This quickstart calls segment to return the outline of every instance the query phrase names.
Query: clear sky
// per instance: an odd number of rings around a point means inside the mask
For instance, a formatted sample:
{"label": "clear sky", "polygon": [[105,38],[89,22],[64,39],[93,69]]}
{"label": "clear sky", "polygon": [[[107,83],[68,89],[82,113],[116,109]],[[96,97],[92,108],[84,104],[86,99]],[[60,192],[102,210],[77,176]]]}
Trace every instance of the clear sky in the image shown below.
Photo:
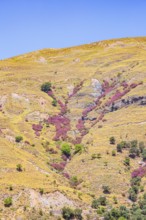
{"label": "clear sky", "polygon": [[72,46],[107,39],[125,37],[142,36],[146,36],[146,0],[0,0],[0,59],[2,59],[24,53],[45,48],[58,48]]}

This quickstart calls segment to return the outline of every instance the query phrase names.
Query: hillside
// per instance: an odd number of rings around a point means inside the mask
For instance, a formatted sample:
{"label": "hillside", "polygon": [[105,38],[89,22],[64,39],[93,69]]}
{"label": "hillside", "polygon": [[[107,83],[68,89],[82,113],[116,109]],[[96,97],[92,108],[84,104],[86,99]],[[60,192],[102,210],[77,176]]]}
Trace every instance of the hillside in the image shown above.
{"label": "hillside", "polygon": [[[134,203],[128,197],[128,192],[130,187],[131,173],[141,166],[145,168],[145,163],[142,159],[142,154],[137,154],[134,158],[129,156],[129,146],[122,150],[117,152],[117,145],[122,141],[129,143],[135,140],[141,145],[146,145],[146,37],[141,38],[128,38],[105,41],[74,47],[62,49],[47,49],[41,50],[0,61],[0,185],[0,219],[60,219],[61,211],[64,206],[83,209],[83,219],[98,219],[102,216],[91,206],[93,199],[106,194],[107,202],[107,207],[124,205],[129,208]],[[138,198],[142,196],[146,188],[146,176],[142,174],[141,183],[143,190],[139,192]],[[4,199],[12,197],[13,204],[8,207],[4,207]],[[47,92],[41,91],[41,86],[47,82],[51,83]],[[103,193],[103,186],[109,186],[110,193]],[[130,165],[124,165],[126,157],[130,158]],[[72,150],[67,153],[62,150],[63,146]],[[113,136],[116,142],[111,144],[109,140]],[[119,202],[115,205],[115,198]],[[20,136],[22,140],[16,139]]]}

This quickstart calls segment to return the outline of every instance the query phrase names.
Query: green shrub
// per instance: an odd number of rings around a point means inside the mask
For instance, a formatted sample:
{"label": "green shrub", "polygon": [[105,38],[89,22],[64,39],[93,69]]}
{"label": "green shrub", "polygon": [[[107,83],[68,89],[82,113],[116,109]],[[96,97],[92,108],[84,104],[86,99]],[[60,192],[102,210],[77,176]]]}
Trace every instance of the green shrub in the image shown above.
{"label": "green shrub", "polygon": [[13,188],[11,184],[9,187],[10,192],[11,191],[13,191]]}
{"label": "green shrub", "polygon": [[48,93],[46,92],[51,91],[51,83],[50,82],[46,82],[42,84],[41,87],[41,91]]}
{"label": "green shrub", "polygon": [[137,195],[133,189],[134,188],[130,188],[129,193],[129,199],[134,202],[136,202],[137,198]]}
{"label": "green shrub", "polygon": [[8,198],[4,199],[4,206],[6,207],[10,207],[12,204],[12,198],[10,197],[6,197]]}
{"label": "green shrub", "polygon": [[20,172],[22,172],[22,165],[21,164],[17,164],[16,166],[16,170]]}
{"label": "green shrub", "polygon": [[92,154],[91,157],[92,161],[93,160],[97,158],[96,154]]}
{"label": "green shrub", "polygon": [[15,139],[16,142],[18,143],[22,141],[23,139],[23,137],[21,136],[16,136]]}
{"label": "green shrub", "polygon": [[131,146],[129,152],[129,156],[132,158],[134,158],[140,155],[140,149],[139,151],[137,144],[138,146],[138,144],[137,140],[134,140],[130,142]]}
{"label": "green shrub", "polygon": [[125,157],[124,161],[124,165],[129,166],[130,166],[130,158],[129,157]]}
{"label": "green shrub", "polygon": [[98,199],[93,199],[91,206],[92,208],[97,209],[99,206],[100,205]]}
{"label": "green shrub", "polygon": [[114,196],[113,198],[114,204],[118,204],[118,201],[116,197]]}
{"label": "green shrub", "polygon": [[70,220],[70,219],[74,218],[74,212],[71,208],[67,207],[63,207],[62,211],[62,215],[65,220]]}
{"label": "green shrub", "polygon": [[83,149],[83,145],[81,144],[76,144],[75,147],[75,151],[74,152],[75,154],[80,153],[82,153]]}
{"label": "green shrub", "polygon": [[57,100],[55,99],[53,99],[52,104],[55,108],[57,105]]}
{"label": "green shrub", "polygon": [[114,137],[110,137],[109,141],[111,142],[109,143],[114,145],[115,143],[115,138]]}
{"label": "green shrub", "polygon": [[140,186],[141,180],[141,178],[140,177],[136,177],[134,178],[133,178],[130,180],[131,186],[135,185]]}
{"label": "green shrub", "polygon": [[68,158],[71,154],[71,148],[69,144],[68,143],[64,143],[61,148],[61,150],[62,154],[66,155]]}
{"label": "green shrub", "polygon": [[144,142],[140,142],[139,145],[140,153],[143,153],[143,151],[145,147],[145,146]]}
{"label": "green shrub", "polygon": [[100,159],[101,158],[101,154],[99,152],[97,155],[97,159]]}
{"label": "green shrub", "polygon": [[80,220],[82,220],[82,210],[77,208],[74,210],[74,215],[75,219]]}
{"label": "green shrub", "polygon": [[44,189],[42,188],[40,188],[39,191],[42,196],[44,193]]}
{"label": "green shrub", "polygon": [[110,187],[106,185],[104,185],[103,187],[102,185],[103,193],[108,194],[110,194]]}
{"label": "green shrub", "polygon": [[142,156],[142,157],[145,162],[146,158],[146,149],[143,149]]}
{"label": "green shrub", "polygon": [[93,199],[91,206],[92,208],[96,209],[100,206],[106,206],[107,200],[106,202],[106,197],[105,196],[101,196],[97,199]]}
{"label": "green shrub", "polygon": [[70,178],[70,182],[71,186],[75,187],[79,184],[79,180],[78,180],[77,176],[73,176]]}
{"label": "green shrub", "polygon": [[74,209],[74,210],[68,207],[63,207],[62,211],[62,215],[65,220],[69,220],[73,219],[82,220],[82,210],[77,208],[78,209]]}
{"label": "green shrub", "polygon": [[117,144],[117,152],[118,152],[122,153],[122,149],[123,149],[122,145],[120,144],[121,143]]}
{"label": "green shrub", "polygon": [[106,202],[106,197],[104,196],[100,196],[98,200],[100,204],[100,205],[105,206],[106,206],[107,200]]}
{"label": "green shrub", "polygon": [[116,156],[116,151],[114,150],[112,150],[112,156]]}

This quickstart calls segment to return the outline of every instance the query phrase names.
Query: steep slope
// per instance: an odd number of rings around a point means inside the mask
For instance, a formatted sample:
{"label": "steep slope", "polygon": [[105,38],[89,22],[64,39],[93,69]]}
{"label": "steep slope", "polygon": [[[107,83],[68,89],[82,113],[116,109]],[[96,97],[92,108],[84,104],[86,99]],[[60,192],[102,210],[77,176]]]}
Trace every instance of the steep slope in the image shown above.
{"label": "steep slope", "polygon": [[[102,185],[107,185],[111,188],[111,193],[107,195],[109,204],[113,204],[113,197],[116,196],[119,204],[124,204],[129,207],[130,202],[127,197],[130,184],[131,172],[139,167],[140,156],[130,160],[130,169],[126,167],[123,162],[128,153],[126,150],[113,156],[113,151],[116,150],[116,145],[109,142],[109,138],[113,136],[117,144],[123,140],[128,142],[134,140],[142,141],[146,142],[146,44],[146,38],[128,38],[100,42],[81,46],[63,49],[46,49],[0,61],[0,149],[0,163],[1,211],[0,215],[6,219],[16,219],[21,216],[22,219],[28,218],[33,219],[33,207],[35,207],[38,213],[37,219],[44,217],[38,217],[40,209],[48,215],[52,212],[55,217],[49,217],[56,219],[61,213],[61,208],[67,205],[73,207],[81,207],[84,211],[84,219],[87,214],[94,215],[94,210],[91,210],[91,203],[94,197],[98,197],[103,194]],[[61,148],[64,143],[68,143],[71,147],[71,157],[68,158],[62,155]],[[13,197],[13,203],[12,208],[3,207],[4,198]],[[41,85],[46,82],[51,82],[51,90],[47,93],[41,91]],[[75,153],[75,144],[82,146],[82,153]],[[23,140],[18,144],[15,139],[18,136],[22,136]],[[22,173],[16,169],[18,164],[22,165]],[[145,188],[146,180],[144,176],[142,182]],[[9,190],[11,185],[14,190]],[[42,188],[44,192],[41,196]],[[55,104],[51,103],[54,99]]]}

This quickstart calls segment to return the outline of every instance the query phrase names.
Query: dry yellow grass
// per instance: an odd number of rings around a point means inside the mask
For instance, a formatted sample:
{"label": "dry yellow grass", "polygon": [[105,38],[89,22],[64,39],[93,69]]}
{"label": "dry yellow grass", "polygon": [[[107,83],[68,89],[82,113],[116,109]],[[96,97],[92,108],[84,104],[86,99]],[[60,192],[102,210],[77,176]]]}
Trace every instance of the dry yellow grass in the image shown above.
{"label": "dry yellow grass", "polygon": [[[44,127],[40,137],[36,137],[32,128],[32,124],[37,124],[41,121],[48,115],[58,114],[59,107],[52,107],[52,99],[40,90],[41,84],[50,80],[55,88],[55,94],[57,98],[62,100],[62,96],[66,97],[69,91],[68,87],[76,85],[83,80],[85,80],[81,93],[87,93],[82,98],[78,97],[73,97],[68,105],[71,111],[66,114],[70,117],[72,126],[75,130],[75,124],[82,112],[82,104],[86,105],[92,102],[92,98],[87,94],[90,92],[91,80],[96,79],[102,83],[104,79],[110,80],[111,78],[118,79],[120,83],[124,80],[130,83],[138,83],[143,81],[143,84],[135,88],[123,97],[124,98],[135,96],[146,96],[146,38],[127,38],[100,42],[81,46],[63,49],[45,49],[5,60],[0,61],[0,104],[2,104],[2,110],[0,113],[0,128],[2,132],[0,139],[0,186],[3,193],[8,186],[13,185],[16,192],[19,187],[36,189],[43,188],[48,192],[52,192],[56,190],[62,191],[71,199],[79,202],[88,206],[91,202],[93,194],[97,196],[102,195],[102,185],[108,184],[111,188],[110,201],[114,195],[119,199],[120,203],[127,203],[127,198],[121,196],[122,192],[126,194],[129,187],[129,181],[132,170],[138,167],[138,161],[141,159],[131,160],[131,170],[126,170],[123,161],[128,152],[127,151],[114,157],[111,154],[116,147],[109,144],[109,137],[114,136],[117,143],[123,139],[129,141],[135,139],[139,141],[145,141],[146,135],[146,106],[132,105],[114,112],[107,113],[105,116],[106,122],[100,122],[91,128],[89,133],[83,139],[83,144],[88,147],[88,153],[83,153],[80,155],[75,155],[71,161],[66,166],[65,171],[70,173],[71,176],[76,175],[83,180],[76,192],[70,186],[68,180],[51,170],[47,162],[51,162],[54,160],[60,160],[61,154],[59,150],[57,155],[51,155],[43,149],[42,142],[45,140],[50,142],[50,147],[56,148],[56,143],[52,140],[54,136],[55,130],[54,126]],[[31,145],[35,143],[35,147],[15,143],[15,136],[22,135],[25,141],[29,141]],[[92,153],[101,153],[101,159],[90,160]],[[25,171],[21,172],[16,171],[16,165],[21,163]],[[78,198],[78,193],[82,195],[82,200]],[[53,185],[56,179],[58,185]],[[97,116],[95,112],[92,116]],[[109,166],[104,166],[106,162]],[[102,125],[101,129],[98,125]]]}

